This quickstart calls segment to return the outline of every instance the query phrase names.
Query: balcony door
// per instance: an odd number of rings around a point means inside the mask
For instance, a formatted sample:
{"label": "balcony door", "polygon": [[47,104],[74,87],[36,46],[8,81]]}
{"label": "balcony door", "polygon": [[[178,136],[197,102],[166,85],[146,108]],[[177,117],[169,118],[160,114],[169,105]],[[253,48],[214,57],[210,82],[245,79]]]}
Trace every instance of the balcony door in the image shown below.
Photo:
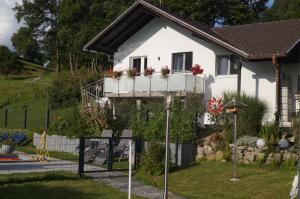
{"label": "balcony door", "polygon": [[138,76],[145,73],[144,72],[144,71],[147,67],[147,57],[143,56],[145,57],[133,57],[131,58],[131,62],[130,66],[132,69],[136,69],[137,73]]}

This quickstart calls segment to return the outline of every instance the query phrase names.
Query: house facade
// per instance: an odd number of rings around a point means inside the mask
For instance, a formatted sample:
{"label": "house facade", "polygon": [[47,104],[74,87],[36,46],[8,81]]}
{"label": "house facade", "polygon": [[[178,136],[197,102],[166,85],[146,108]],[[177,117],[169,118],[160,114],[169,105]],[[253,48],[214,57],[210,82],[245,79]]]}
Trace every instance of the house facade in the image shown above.
{"label": "house facade", "polygon": [[[291,127],[291,116],[298,108],[293,96],[300,88],[300,48],[298,44],[300,37],[300,19],[216,28],[209,28],[197,22],[154,6],[145,1],[139,0],[83,48],[86,50],[103,53],[113,58],[114,71],[126,71],[133,68],[139,73],[133,81],[124,75],[117,79],[110,77],[89,86],[85,94],[98,98],[106,97],[110,98],[129,97],[138,98],[161,97],[167,92],[171,92],[180,97],[184,97],[191,93],[198,93],[205,103],[213,97],[221,98],[224,92],[231,91],[248,94],[266,101],[269,107],[269,111],[265,117],[266,121],[278,120],[282,126]],[[204,73],[196,76],[192,74],[191,69],[194,64],[198,64],[204,69]],[[171,72],[167,79],[162,79],[160,69],[164,67],[168,67]],[[144,76],[145,69],[150,67],[155,70],[151,78]],[[97,94],[97,86],[101,88],[101,95]]]}

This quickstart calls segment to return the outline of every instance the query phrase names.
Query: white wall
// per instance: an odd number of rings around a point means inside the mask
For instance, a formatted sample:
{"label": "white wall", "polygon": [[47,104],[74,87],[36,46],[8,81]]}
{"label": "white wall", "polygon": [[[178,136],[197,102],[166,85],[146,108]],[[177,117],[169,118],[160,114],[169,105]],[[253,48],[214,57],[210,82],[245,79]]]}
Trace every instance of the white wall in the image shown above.
{"label": "white wall", "polygon": [[[193,36],[191,32],[161,18],[155,18],[120,46],[114,56],[114,68],[117,69],[127,70],[130,63],[130,57],[143,56],[148,56],[148,66],[154,67],[159,76],[161,67],[168,65],[171,69],[172,53],[193,51],[193,64],[200,64],[204,69],[204,73],[206,76],[205,100],[209,99],[213,96],[217,97],[221,97],[224,91],[237,91],[237,75],[223,76],[216,76],[216,55],[230,55],[230,52],[214,44],[209,43]],[[241,88],[243,92],[260,98],[266,101],[269,105],[269,112],[266,119],[270,120],[274,119],[275,105],[276,100],[275,97],[276,93],[275,90],[276,86],[275,81],[275,75],[274,68],[271,62],[248,62],[243,63]]]}

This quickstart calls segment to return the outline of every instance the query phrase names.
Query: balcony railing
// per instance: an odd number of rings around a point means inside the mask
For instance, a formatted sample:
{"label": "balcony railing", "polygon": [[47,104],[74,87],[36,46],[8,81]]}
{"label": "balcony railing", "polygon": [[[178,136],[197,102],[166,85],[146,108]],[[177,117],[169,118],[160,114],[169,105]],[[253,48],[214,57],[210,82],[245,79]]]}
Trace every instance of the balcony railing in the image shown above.
{"label": "balcony railing", "polygon": [[104,78],[104,96],[112,96],[116,94],[125,96],[126,94],[131,95],[138,95],[145,96],[153,94],[153,95],[166,92],[183,93],[204,93],[204,76],[202,75],[193,76],[191,73],[177,73],[175,74],[170,74],[167,79],[163,79],[159,74],[155,74],[150,77],[142,76],[137,76],[133,79],[128,78],[126,75],[122,76],[119,80],[112,78]]}

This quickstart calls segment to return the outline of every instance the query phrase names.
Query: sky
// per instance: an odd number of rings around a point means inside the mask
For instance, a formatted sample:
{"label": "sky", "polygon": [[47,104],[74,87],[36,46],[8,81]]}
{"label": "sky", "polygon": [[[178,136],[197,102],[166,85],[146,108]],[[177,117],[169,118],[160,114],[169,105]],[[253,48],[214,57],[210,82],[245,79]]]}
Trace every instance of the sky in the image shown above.
{"label": "sky", "polygon": [[13,49],[10,39],[13,33],[22,26],[20,25],[22,24],[18,24],[16,19],[15,18],[15,14],[13,10],[12,9],[15,5],[16,3],[20,3],[23,1],[21,0],[0,0],[0,45],[5,45],[9,47],[11,49]]}
{"label": "sky", "polygon": [[[0,0],[0,45],[5,45],[9,47],[9,48],[13,50],[12,43],[11,45],[10,39],[13,33],[22,26],[22,23],[20,24],[17,23],[17,19],[16,21],[14,14],[15,15],[14,11],[12,9],[15,5],[16,3],[20,3],[23,1],[21,0]],[[273,5],[274,0],[269,0],[268,5],[268,7],[271,7],[272,3]]]}

